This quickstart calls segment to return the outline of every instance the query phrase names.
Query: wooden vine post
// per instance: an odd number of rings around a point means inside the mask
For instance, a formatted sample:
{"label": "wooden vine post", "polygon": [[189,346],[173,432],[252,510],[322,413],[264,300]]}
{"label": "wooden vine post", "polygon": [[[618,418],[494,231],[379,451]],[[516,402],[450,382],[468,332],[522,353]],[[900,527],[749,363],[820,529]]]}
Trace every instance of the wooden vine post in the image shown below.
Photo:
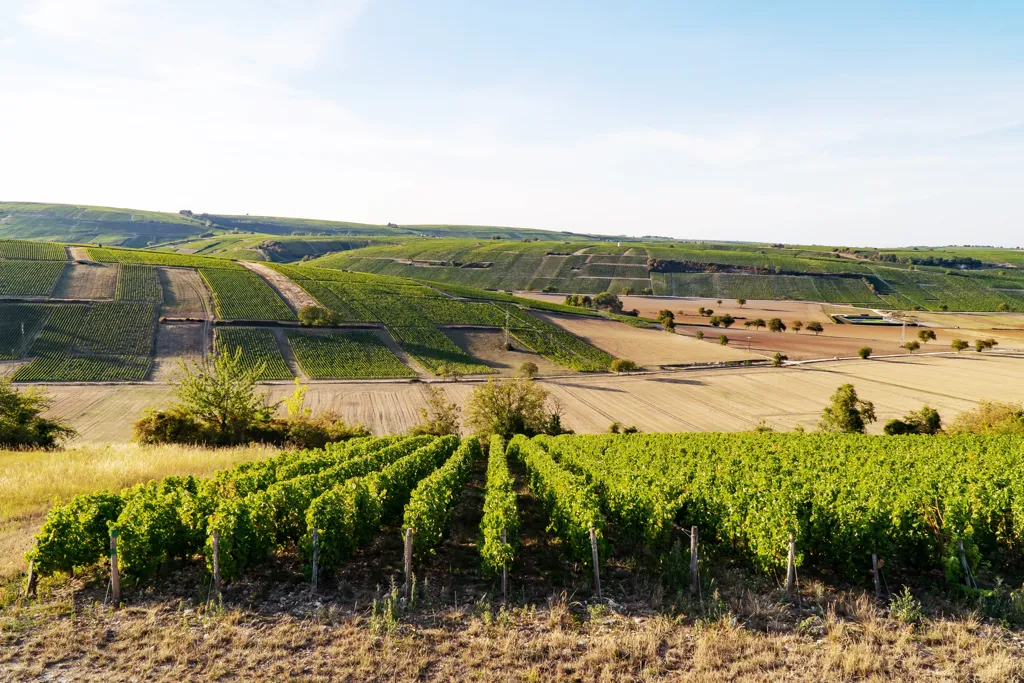
{"label": "wooden vine post", "polygon": [[592,551],[592,555],[594,578],[595,593],[597,598],[601,600],[601,587],[599,569],[599,557],[596,530],[592,527],[590,527],[589,532]]}
{"label": "wooden vine post", "polygon": [[973,583],[962,540],[961,538],[958,542],[958,548],[962,567],[964,574],[966,584],[968,588],[977,588],[976,583]]}
{"label": "wooden vine post", "polygon": [[[507,603],[507,562],[503,562],[502,573],[502,584],[503,604]],[[503,527],[501,536],[503,545],[507,545],[507,536],[506,531]]]}
{"label": "wooden vine post", "polygon": [[787,593],[792,597],[795,589],[796,576],[795,557],[795,541],[792,534],[789,535],[789,543],[787,569],[786,588]]}
{"label": "wooden vine post", "polygon": [[404,587],[404,593],[407,603],[410,599],[411,583],[412,562],[413,540],[413,528],[408,528],[405,533],[404,564],[404,576],[405,580]]}
{"label": "wooden vine post", "polygon": [[212,587],[212,593],[218,597],[220,596],[221,588],[219,558],[219,530],[214,529],[212,533],[213,566]]}
{"label": "wooden vine post", "polygon": [[121,590],[119,570],[119,565],[117,549],[117,544],[119,532],[117,527],[110,528],[110,551],[111,593],[114,606],[120,605],[121,597]]}
{"label": "wooden vine post", "polygon": [[698,552],[698,526],[692,526],[690,535],[691,545],[691,551],[690,566],[691,578],[690,591],[692,596],[698,596],[699,592]]}
{"label": "wooden vine post", "polygon": [[312,591],[315,595],[318,589],[318,580],[319,576],[318,571],[319,549],[319,532],[317,528],[312,531],[312,544],[313,548],[312,553]]}
{"label": "wooden vine post", "polygon": [[872,572],[873,574],[876,599],[881,599],[881,585],[877,552],[873,551],[872,556]]}
{"label": "wooden vine post", "polygon": [[34,569],[34,557],[29,564],[26,587],[24,597],[26,598],[36,595],[36,590],[37,578]]}

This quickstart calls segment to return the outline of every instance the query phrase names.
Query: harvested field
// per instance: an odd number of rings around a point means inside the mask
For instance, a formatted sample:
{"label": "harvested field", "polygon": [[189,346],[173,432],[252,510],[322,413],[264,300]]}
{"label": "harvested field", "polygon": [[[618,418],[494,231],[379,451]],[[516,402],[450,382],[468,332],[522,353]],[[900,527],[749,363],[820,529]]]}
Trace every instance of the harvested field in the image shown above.
{"label": "harvested field", "polygon": [[164,292],[162,315],[181,318],[209,319],[213,310],[212,299],[206,286],[198,272],[193,269],[158,267],[158,271]]}
{"label": "harvested field", "polygon": [[288,305],[296,313],[302,308],[308,306],[316,306],[317,302],[300,287],[284,275],[261,263],[249,262],[242,262],[242,264],[263,278]]}
{"label": "harvested field", "polygon": [[169,380],[178,366],[179,359],[187,363],[202,358],[204,348],[210,343],[205,338],[207,327],[204,323],[167,322],[157,325],[156,346],[156,356],[150,377],[152,381],[160,382]]}
{"label": "harvested field", "polygon": [[53,293],[53,298],[82,299],[112,299],[115,293],[117,274],[117,265],[90,263],[77,264],[73,263],[66,266],[61,277]]}
{"label": "harvested field", "polygon": [[747,352],[738,345],[723,346],[717,342],[717,336],[723,332],[708,328],[706,341],[699,342],[690,336],[674,335],[658,329],[642,329],[601,319],[534,313],[539,317],[559,326],[580,337],[600,349],[616,357],[630,359],[647,368],[668,364],[700,363],[754,359],[761,360],[761,356]]}
{"label": "harvested field", "polygon": [[505,334],[500,330],[475,330],[452,328],[447,328],[443,331],[460,348],[474,358],[486,365],[493,368],[501,375],[515,375],[523,363],[532,362],[538,366],[538,376],[575,374],[573,370],[556,364],[534,352],[524,349],[521,343],[513,339],[515,349],[507,352],[502,346]]}
{"label": "harvested field", "polygon": [[[731,431],[752,429],[763,420],[785,431],[799,424],[812,428],[832,392],[845,381],[854,383],[862,397],[875,402],[879,420],[869,430],[880,433],[883,422],[929,403],[947,419],[983,400],[1024,401],[1024,360],[1015,357],[964,352],[962,356],[904,356],[899,358],[826,362],[780,368],[745,367],[625,376],[591,375],[542,381],[565,411],[564,425],[579,432],[603,432],[615,420],[648,431]],[[158,384],[120,386],[49,386],[45,388],[56,399],[51,414],[66,418],[82,434],[81,443],[126,442],[131,439],[131,426],[146,408],[166,405],[171,399],[171,388]],[[423,384],[403,382],[317,382],[308,384],[307,405],[316,412],[333,411],[351,422],[362,422],[376,434],[402,432],[418,422],[420,409],[426,404]],[[464,406],[477,382],[438,383],[454,401]],[[281,400],[292,392],[290,383],[267,386],[271,400]]]}

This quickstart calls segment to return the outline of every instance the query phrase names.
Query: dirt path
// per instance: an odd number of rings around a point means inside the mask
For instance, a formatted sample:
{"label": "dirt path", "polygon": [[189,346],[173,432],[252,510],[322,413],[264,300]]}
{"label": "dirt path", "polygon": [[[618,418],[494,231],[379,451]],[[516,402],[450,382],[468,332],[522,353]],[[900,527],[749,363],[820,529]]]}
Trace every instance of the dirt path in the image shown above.
{"label": "dirt path", "polygon": [[240,263],[263,278],[289,306],[296,314],[302,307],[319,305],[314,299],[299,286],[283,275],[261,263],[241,261]]}
{"label": "dirt path", "polygon": [[280,327],[273,328],[273,332],[277,341],[278,346],[284,358],[286,363],[294,376],[304,380],[310,379],[304,372],[298,362],[293,350],[288,341],[285,329]]}
{"label": "dirt path", "polygon": [[69,246],[67,249],[70,259],[75,260],[88,261],[92,261],[85,247],[73,246]]}

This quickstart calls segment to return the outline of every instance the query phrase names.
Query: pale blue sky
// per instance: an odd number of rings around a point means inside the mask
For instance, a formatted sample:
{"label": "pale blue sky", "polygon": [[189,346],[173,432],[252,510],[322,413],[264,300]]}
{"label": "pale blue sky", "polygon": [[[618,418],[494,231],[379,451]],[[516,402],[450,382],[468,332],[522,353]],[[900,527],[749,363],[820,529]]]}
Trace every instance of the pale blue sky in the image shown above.
{"label": "pale blue sky", "polygon": [[226,2],[115,0],[8,0],[0,5],[0,199],[76,202],[155,209],[268,214],[364,221],[475,223],[638,235],[866,245],[976,243],[1024,246],[1024,5],[1007,2],[815,2],[412,2],[389,0]]}

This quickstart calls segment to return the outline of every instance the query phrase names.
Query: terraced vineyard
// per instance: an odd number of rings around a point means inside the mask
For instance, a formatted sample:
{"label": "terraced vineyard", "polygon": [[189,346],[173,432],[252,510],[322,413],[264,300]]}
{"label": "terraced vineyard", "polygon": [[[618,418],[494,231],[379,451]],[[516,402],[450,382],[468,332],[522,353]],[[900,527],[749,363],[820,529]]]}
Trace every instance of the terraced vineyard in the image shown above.
{"label": "terraced vineyard", "polygon": [[18,369],[12,378],[16,381],[109,381],[144,380],[149,373],[155,333],[155,308],[152,304],[99,302],[92,304],[70,304],[47,306],[50,315],[28,353],[33,359],[29,364]]}
{"label": "terraced vineyard", "polygon": [[116,290],[116,299],[126,301],[138,301],[158,303],[163,301],[163,291],[158,274],[155,267],[143,265],[122,263],[118,267]]}
{"label": "terraced vineyard", "polygon": [[287,338],[303,371],[312,379],[378,379],[415,377],[415,373],[401,362],[386,346],[375,331],[323,334],[300,332],[287,332]]}
{"label": "terraced vineyard", "polygon": [[464,352],[441,331],[433,327],[397,327],[388,329],[402,349],[429,371],[436,375],[442,374],[443,369],[453,370],[465,375],[474,374],[489,374],[494,372],[490,367],[480,363]]}
{"label": "terraced vineyard", "polygon": [[225,259],[159,251],[93,247],[88,247],[87,252],[93,260],[106,263],[120,263],[142,265],[233,270],[244,270],[244,267],[232,261]]}
{"label": "terraced vineyard", "polygon": [[17,260],[0,260],[0,295],[7,296],[24,296],[47,297],[51,296],[67,264],[65,261]]}
{"label": "terraced vineyard", "polygon": [[267,282],[249,270],[232,270],[200,268],[200,273],[212,292],[218,318],[226,320],[280,321],[291,321],[297,319],[294,313]]}
{"label": "terraced vineyard", "polygon": [[56,244],[49,242],[38,242],[22,240],[0,240],[0,259],[40,260],[45,261],[68,261],[66,250],[63,245]]}
{"label": "terraced vineyard", "polygon": [[260,381],[292,379],[293,375],[282,354],[275,335],[271,330],[259,328],[231,327],[216,327],[215,332],[215,346],[217,353],[235,354],[240,347],[242,366],[247,370],[256,370],[262,368],[255,377]]}
{"label": "terraced vineyard", "polygon": [[0,304],[0,360],[15,360],[21,358],[36,332],[46,319],[50,311],[48,307],[42,305],[24,304]]}

